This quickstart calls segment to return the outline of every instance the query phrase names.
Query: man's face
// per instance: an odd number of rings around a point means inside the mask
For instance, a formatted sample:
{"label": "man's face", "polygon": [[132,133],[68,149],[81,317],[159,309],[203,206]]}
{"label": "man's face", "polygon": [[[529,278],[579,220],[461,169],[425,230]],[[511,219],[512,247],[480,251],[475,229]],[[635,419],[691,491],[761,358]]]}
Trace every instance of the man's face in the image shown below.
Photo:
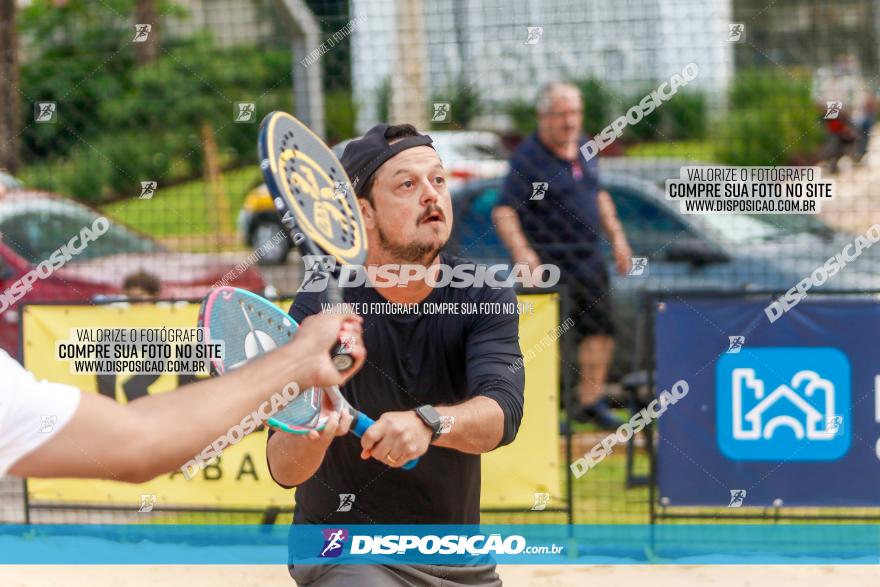
{"label": "man's face", "polygon": [[544,141],[552,145],[566,145],[577,141],[582,131],[583,119],[583,111],[580,96],[572,91],[557,93],[551,102],[547,111],[538,115],[539,133]]}
{"label": "man's face", "polygon": [[376,247],[390,255],[397,262],[430,264],[448,240],[452,226],[452,209],[450,197],[446,184],[446,172],[435,150],[428,146],[418,146],[403,151],[383,164],[376,173],[371,193],[372,205],[364,199],[360,201],[366,225],[370,248]]}

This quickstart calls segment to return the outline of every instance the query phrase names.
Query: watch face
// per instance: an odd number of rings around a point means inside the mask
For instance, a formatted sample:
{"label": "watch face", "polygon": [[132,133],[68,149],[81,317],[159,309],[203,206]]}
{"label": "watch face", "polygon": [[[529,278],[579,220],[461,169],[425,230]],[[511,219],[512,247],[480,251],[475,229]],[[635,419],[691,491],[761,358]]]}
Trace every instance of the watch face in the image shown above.
{"label": "watch face", "polygon": [[424,422],[433,432],[431,442],[435,441],[440,436],[442,427],[442,419],[440,415],[433,406],[425,405],[416,409],[416,412]]}
{"label": "watch face", "polygon": [[438,429],[441,423],[441,419],[440,415],[433,406],[425,405],[418,408],[418,412],[433,429]]}

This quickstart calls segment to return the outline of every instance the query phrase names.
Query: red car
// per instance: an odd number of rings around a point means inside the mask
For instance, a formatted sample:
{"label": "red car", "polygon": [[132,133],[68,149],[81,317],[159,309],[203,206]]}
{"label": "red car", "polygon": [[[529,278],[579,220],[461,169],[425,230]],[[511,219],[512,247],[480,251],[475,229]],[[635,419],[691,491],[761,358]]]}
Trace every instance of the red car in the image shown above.
{"label": "red car", "polygon": [[0,291],[6,294],[0,301],[0,346],[14,357],[19,357],[19,307],[22,303],[67,301],[74,302],[90,302],[98,298],[122,295],[122,283],[126,276],[141,270],[152,273],[161,280],[161,299],[198,299],[205,295],[216,282],[225,279],[225,284],[262,293],[266,283],[254,267],[237,267],[234,261],[221,255],[171,252],[159,243],[112,219],[107,231],[84,247],[77,241],[81,251],[45,278],[33,280],[30,290],[21,296],[22,286],[18,285],[11,294],[9,288],[84,229],[91,226],[102,214],[91,208],[50,193],[17,189],[0,196]]}

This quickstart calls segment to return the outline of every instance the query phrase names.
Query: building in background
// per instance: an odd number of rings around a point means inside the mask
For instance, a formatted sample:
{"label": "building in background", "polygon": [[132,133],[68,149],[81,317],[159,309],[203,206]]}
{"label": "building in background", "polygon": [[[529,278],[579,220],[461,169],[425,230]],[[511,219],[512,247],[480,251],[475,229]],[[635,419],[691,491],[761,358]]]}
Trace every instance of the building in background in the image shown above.
{"label": "building in background", "polygon": [[[700,65],[700,74],[691,87],[706,93],[714,113],[722,106],[735,69],[754,67],[786,67],[814,75],[834,66],[844,55],[855,55],[862,75],[868,78],[878,73],[880,0],[845,0],[818,3],[805,0],[724,0],[716,2],[697,0],[634,0],[627,2],[585,0],[581,2],[518,0],[507,2],[467,2],[463,0],[438,0],[424,4],[424,67],[431,100],[459,82],[470,85],[490,104],[517,100],[532,102],[541,84],[554,79],[581,79],[594,76],[614,92],[628,95],[651,84],[667,79],[691,60]],[[395,1],[352,0],[352,17],[366,17],[352,36],[352,82],[355,101],[361,105],[357,128],[364,130],[384,117],[382,102],[391,73],[397,71],[394,58],[400,37],[395,27]],[[480,126],[504,129],[507,120],[498,114],[480,120]],[[738,42],[728,41],[730,24],[745,23],[744,37]],[[529,27],[539,27],[528,45]]]}
{"label": "building in background", "polygon": [[183,9],[189,15],[184,17],[170,16],[166,21],[168,36],[180,38],[206,32],[210,33],[220,46],[231,46],[245,44],[257,44],[277,38],[279,31],[279,21],[272,0],[174,0],[174,4]]}
{"label": "building in background", "polygon": [[[704,65],[693,87],[722,99],[733,71],[733,50],[726,38],[732,10],[728,2],[640,0],[623,3],[594,0],[580,2],[516,0],[509,2],[466,2],[462,0],[439,0],[424,3],[425,78],[431,86],[427,94],[433,98],[460,81],[472,85],[486,101],[501,103],[518,100],[532,103],[541,84],[551,80],[596,77],[615,91],[628,93],[669,77],[692,60]],[[381,119],[381,93],[396,65],[387,57],[395,54],[395,3],[390,1],[353,0],[352,18],[365,17],[363,24],[355,29],[352,40],[352,78],[355,101],[362,106],[357,123],[362,131]],[[499,116],[481,120],[483,126],[504,127],[505,119]],[[528,44],[529,27],[539,27],[540,38]]]}
{"label": "building in background", "polygon": [[810,71],[832,66],[844,56],[854,55],[863,75],[872,76],[877,75],[880,50],[878,42],[878,28],[880,24],[880,2],[876,0],[835,0],[831,2],[817,2],[805,0],[779,0],[773,3],[762,0],[738,0],[733,3],[733,17],[735,21],[748,23],[747,42],[736,46],[734,57],[736,67],[806,66]]}

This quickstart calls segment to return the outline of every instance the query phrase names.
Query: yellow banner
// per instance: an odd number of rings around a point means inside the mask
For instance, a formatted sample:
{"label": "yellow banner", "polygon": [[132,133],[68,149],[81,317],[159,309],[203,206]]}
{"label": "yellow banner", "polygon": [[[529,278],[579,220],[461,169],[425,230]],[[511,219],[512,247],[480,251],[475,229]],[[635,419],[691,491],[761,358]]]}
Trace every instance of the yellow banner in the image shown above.
{"label": "yellow banner", "polygon": [[[555,340],[549,341],[548,328],[559,323],[557,295],[522,295],[519,300],[534,310],[520,316],[520,342],[524,355],[531,348],[542,348],[527,363],[525,415],[516,442],[483,457],[482,504],[484,508],[532,508],[536,493],[547,493],[554,498],[560,496],[558,424],[558,354]],[[217,464],[207,468],[189,482],[179,472],[162,476],[140,485],[109,481],[61,479],[32,479],[27,482],[31,502],[129,505],[136,511],[143,495],[155,495],[157,506],[231,507],[251,507],[284,506],[292,504],[292,491],[278,487],[270,477],[265,457],[266,432],[260,431],[225,449]],[[55,360],[55,342],[71,338],[71,328],[117,328],[192,327],[197,323],[198,303],[146,303],[85,306],[30,305],[25,307],[23,319],[24,365],[39,378],[70,384],[90,393],[102,393],[124,404],[144,394],[165,393],[193,380],[192,376],[172,374],[144,375],[125,373],[114,375],[71,374],[69,361]]]}
{"label": "yellow banner", "polygon": [[[224,450],[216,466],[209,466],[190,482],[180,473],[165,475],[143,484],[136,485],[112,481],[37,479],[28,480],[29,498],[35,502],[67,502],[97,504],[131,505],[136,512],[144,495],[155,495],[157,506],[240,507],[289,506],[292,502],[291,492],[276,485],[270,477],[265,456],[266,431],[261,431],[246,437],[239,443]],[[192,303],[159,303],[154,304],[114,304],[90,306],[25,306],[22,326],[24,338],[24,365],[39,378],[71,384],[86,392],[110,394],[122,403],[135,399],[144,393],[155,394],[173,390],[193,378],[174,374],[150,375],[120,374],[114,377],[89,374],[71,374],[69,361],[54,360],[55,341],[73,338],[71,328],[110,328],[193,327],[197,322],[199,305]],[[167,435],[175,435],[175,430],[166,430]]]}
{"label": "yellow banner", "polygon": [[511,444],[482,456],[482,479],[481,508],[531,509],[539,498],[535,494],[546,494],[550,500],[545,504],[547,509],[561,507],[563,498],[560,470],[559,415],[558,409],[559,363],[558,341],[552,330],[560,323],[558,295],[554,294],[520,295],[518,302],[533,310],[520,315],[519,337],[521,350],[525,358],[525,406],[523,419],[516,439]]}

